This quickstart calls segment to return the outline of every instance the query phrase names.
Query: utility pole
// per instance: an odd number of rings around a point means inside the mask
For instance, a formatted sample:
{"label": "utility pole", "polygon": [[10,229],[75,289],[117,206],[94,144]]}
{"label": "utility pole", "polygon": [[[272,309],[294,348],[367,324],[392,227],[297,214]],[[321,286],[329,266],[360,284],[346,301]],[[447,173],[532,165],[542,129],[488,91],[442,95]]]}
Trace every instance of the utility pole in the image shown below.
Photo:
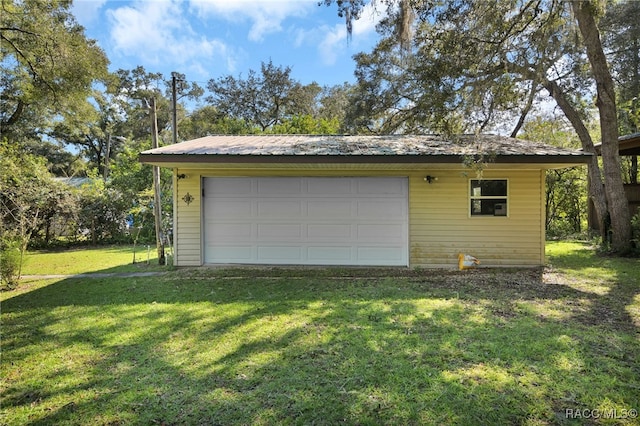
{"label": "utility pole", "polygon": [[173,144],[177,143],[177,87],[176,89],[177,83],[177,75],[176,71],[171,73],[172,79],[172,130],[173,134],[172,141]]}
{"label": "utility pole", "polygon": [[[166,262],[164,247],[164,236],[162,230],[162,212],[161,205],[160,182],[160,168],[154,165],[153,168],[154,205],[155,228],[157,249],[158,253],[158,263],[165,266]],[[152,149],[158,148],[158,133],[157,120],[156,103],[155,98],[151,98],[149,104],[151,123]]]}

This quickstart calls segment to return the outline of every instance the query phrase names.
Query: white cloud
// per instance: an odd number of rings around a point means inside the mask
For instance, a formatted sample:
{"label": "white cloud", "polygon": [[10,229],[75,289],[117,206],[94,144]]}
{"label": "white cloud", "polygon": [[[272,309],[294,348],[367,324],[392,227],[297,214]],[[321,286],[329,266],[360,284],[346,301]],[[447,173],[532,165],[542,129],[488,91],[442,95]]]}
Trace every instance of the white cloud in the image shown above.
{"label": "white cloud", "polygon": [[[337,24],[332,27],[324,27],[321,29],[324,33],[323,37],[318,46],[319,51],[324,64],[329,65],[333,65],[336,61],[339,55],[343,55],[347,45],[347,36],[346,23]],[[387,14],[386,10],[378,10],[370,3],[365,6],[360,18],[353,22],[352,37],[352,43],[357,42],[359,38],[363,38],[375,32],[376,25]]]}
{"label": "white cloud", "polygon": [[107,0],[75,0],[72,4],[72,13],[76,18],[79,23],[85,27],[95,21],[98,17],[100,10]]}
{"label": "white cloud", "polygon": [[169,62],[196,70],[203,70],[207,68],[200,61],[209,62],[214,57],[228,66],[233,65],[232,52],[223,41],[196,34],[183,14],[182,3],[178,1],[139,1],[131,5],[108,10],[107,15],[111,27],[110,32],[115,51],[125,56],[131,56],[139,58],[142,62],[157,65],[165,62]]}
{"label": "white cloud", "polygon": [[305,16],[313,8],[317,7],[317,0],[191,0],[191,8],[202,17],[212,17],[221,18],[233,22],[240,22],[249,20],[252,24],[248,34],[248,39],[252,41],[262,41],[265,35],[282,31],[282,22],[289,17],[298,17]]}

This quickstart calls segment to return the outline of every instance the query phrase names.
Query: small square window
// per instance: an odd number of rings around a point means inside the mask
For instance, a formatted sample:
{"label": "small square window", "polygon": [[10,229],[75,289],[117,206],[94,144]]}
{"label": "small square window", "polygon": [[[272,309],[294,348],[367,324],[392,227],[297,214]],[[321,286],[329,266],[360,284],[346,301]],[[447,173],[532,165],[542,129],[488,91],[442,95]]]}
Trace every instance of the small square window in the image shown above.
{"label": "small square window", "polygon": [[470,212],[471,216],[507,216],[508,194],[508,184],[506,179],[490,179],[486,180],[470,180]]}

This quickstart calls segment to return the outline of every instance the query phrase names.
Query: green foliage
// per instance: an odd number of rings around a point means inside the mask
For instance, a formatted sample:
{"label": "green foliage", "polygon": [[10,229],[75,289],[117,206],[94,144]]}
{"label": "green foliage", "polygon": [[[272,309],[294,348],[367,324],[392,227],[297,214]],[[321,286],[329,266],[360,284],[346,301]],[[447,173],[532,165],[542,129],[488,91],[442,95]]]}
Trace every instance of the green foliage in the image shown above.
{"label": "green foliage", "polygon": [[78,106],[83,104],[94,82],[106,76],[108,61],[104,53],[94,42],[85,37],[84,30],[70,13],[71,0],[8,0],[2,1],[0,13],[2,32],[0,39],[1,58],[0,71],[2,78],[0,82],[0,129],[2,134],[14,140],[38,133],[49,127],[48,119],[72,116],[78,112]]}
{"label": "green foliage", "polygon": [[[250,70],[246,79],[227,76],[208,81],[208,89],[212,94],[205,99],[211,104],[209,109],[200,111],[210,116],[210,123],[235,124],[239,120],[245,123],[244,127],[228,129],[222,128],[217,124],[210,128],[203,129],[209,134],[216,133],[252,133],[245,130],[257,127],[260,132],[279,133],[318,133],[323,132],[336,133],[344,117],[344,95],[347,89],[347,85],[330,88],[322,88],[315,82],[307,85],[303,85],[290,77],[291,67],[277,67],[270,61],[261,65],[260,73]],[[309,122],[317,119],[317,124]]]}
{"label": "green foliage", "polygon": [[93,244],[122,240],[126,230],[127,206],[122,193],[112,188],[107,187],[102,180],[94,177],[90,182],[81,188],[80,207],[77,226],[80,232],[85,233],[90,242]]}
{"label": "green foliage", "polygon": [[64,236],[75,237],[77,231],[74,227],[77,222],[79,213],[79,203],[78,190],[74,188],[64,181],[53,181],[50,186],[48,191],[41,200],[41,213],[39,223],[32,236],[31,246],[47,246],[59,236]]}
{"label": "green foliage", "polygon": [[4,171],[0,176],[0,236],[20,240],[23,252],[28,246],[39,247],[47,246],[60,237],[65,237],[70,242],[78,242],[87,238],[94,243],[121,240],[126,237],[125,219],[127,211],[123,196],[117,189],[106,187],[103,181],[92,174],[83,186],[74,187],[71,181],[55,181],[50,175],[44,158],[35,156],[16,146],[3,143],[0,147],[0,168]]}
{"label": "green foliage", "polygon": [[295,116],[288,119],[279,124],[273,126],[268,133],[279,134],[339,134],[340,124],[337,118],[329,119],[319,118],[321,119],[315,119],[310,115],[304,115],[300,116]]}
{"label": "green foliage", "polygon": [[9,290],[14,289],[18,285],[21,274],[22,262],[22,245],[19,239],[2,238],[4,239],[0,239],[0,290]]}
{"label": "green foliage", "polygon": [[0,188],[0,237],[9,235],[20,240],[24,250],[31,239],[32,235],[40,229],[48,211],[55,207],[55,202],[51,202],[57,195],[57,187],[47,169],[45,159],[30,154],[19,147],[8,143],[6,140],[0,143]]}
{"label": "green foliage", "polygon": [[[587,185],[587,173],[585,168],[581,167],[564,169],[548,170],[545,179],[546,184],[545,199],[546,220],[545,225],[548,238],[563,238],[581,234],[584,230],[586,223]],[[537,117],[525,124],[522,138],[544,142],[556,146],[568,148],[575,148],[580,145],[574,134],[561,119]]]}
{"label": "green foliage", "polygon": [[293,106],[291,96],[293,89],[299,84],[290,77],[291,67],[276,67],[270,60],[269,64],[262,62],[260,75],[254,70],[250,70],[246,79],[236,78],[230,75],[209,81],[208,88],[212,94],[206,100],[227,116],[240,119],[257,126],[263,131],[278,123],[292,111]]}
{"label": "green foliage", "polygon": [[[585,74],[581,67],[585,60],[579,54],[572,27],[567,24],[570,17],[564,5],[544,0],[534,7],[528,2],[482,1],[413,2],[408,0],[399,8],[390,6],[388,16],[377,26],[382,38],[371,53],[356,54],[358,87],[351,115],[362,130],[385,133],[450,133],[485,131],[527,113],[530,107],[524,100],[542,91],[549,79],[565,87],[567,92],[578,99],[588,91],[581,81]],[[346,5],[336,2],[348,20],[367,2],[359,1]],[[406,14],[409,4],[419,19],[413,22],[411,13]],[[407,29],[413,33],[409,41]]]}
{"label": "green foliage", "polygon": [[[133,141],[126,143],[121,153],[112,164],[108,188],[122,195],[123,210],[130,227],[129,231],[130,237],[129,241],[148,243],[155,241],[155,232],[153,212],[152,170],[150,165],[138,162],[138,153],[150,147],[150,141],[139,142]],[[163,227],[166,231],[172,228],[173,199],[172,195],[172,171],[161,167],[161,193],[163,217]]]}
{"label": "green foliage", "polygon": [[47,168],[53,176],[60,177],[84,177],[87,173],[87,162],[83,157],[82,153],[72,153],[64,149],[61,145],[38,139],[36,140],[26,140],[21,143],[26,151],[36,156],[45,158],[47,162]]}
{"label": "green foliage", "polygon": [[619,113],[618,117],[621,134],[625,134],[638,132],[640,128],[640,24],[638,18],[640,14],[640,2],[633,1],[608,2],[606,13],[601,21],[602,35],[602,41],[606,50],[612,74],[616,83],[616,92]]}
{"label": "green foliage", "polygon": [[256,131],[249,123],[239,118],[232,118],[220,112],[216,107],[210,105],[206,105],[195,110],[187,117],[179,121],[178,128],[179,138],[185,140],[190,140],[210,135],[221,134],[233,135],[238,134],[250,134]]}
{"label": "green foliage", "polygon": [[587,199],[586,188],[587,184],[585,171],[578,168],[571,169],[549,170],[546,175],[546,229],[548,238],[564,238],[581,234],[584,230],[586,223],[586,204]]}

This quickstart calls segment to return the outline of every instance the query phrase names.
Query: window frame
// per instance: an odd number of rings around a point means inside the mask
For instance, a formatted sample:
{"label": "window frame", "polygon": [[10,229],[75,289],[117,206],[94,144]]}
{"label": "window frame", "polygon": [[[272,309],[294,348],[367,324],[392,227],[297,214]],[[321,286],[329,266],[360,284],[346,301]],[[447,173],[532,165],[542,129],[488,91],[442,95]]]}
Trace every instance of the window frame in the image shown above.
{"label": "window frame", "polygon": [[[467,205],[468,211],[468,216],[471,218],[488,218],[492,217],[497,218],[508,218],[510,215],[510,183],[508,178],[485,178],[481,179],[468,179],[468,188],[467,195],[468,201]],[[473,214],[473,200],[505,200],[506,207],[506,211],[504,215],[488,214]],[[506,185],[505,195],[493,195],[479,196],[473,195],[473,182],[481,182],[484,181],[504,181]]]}

